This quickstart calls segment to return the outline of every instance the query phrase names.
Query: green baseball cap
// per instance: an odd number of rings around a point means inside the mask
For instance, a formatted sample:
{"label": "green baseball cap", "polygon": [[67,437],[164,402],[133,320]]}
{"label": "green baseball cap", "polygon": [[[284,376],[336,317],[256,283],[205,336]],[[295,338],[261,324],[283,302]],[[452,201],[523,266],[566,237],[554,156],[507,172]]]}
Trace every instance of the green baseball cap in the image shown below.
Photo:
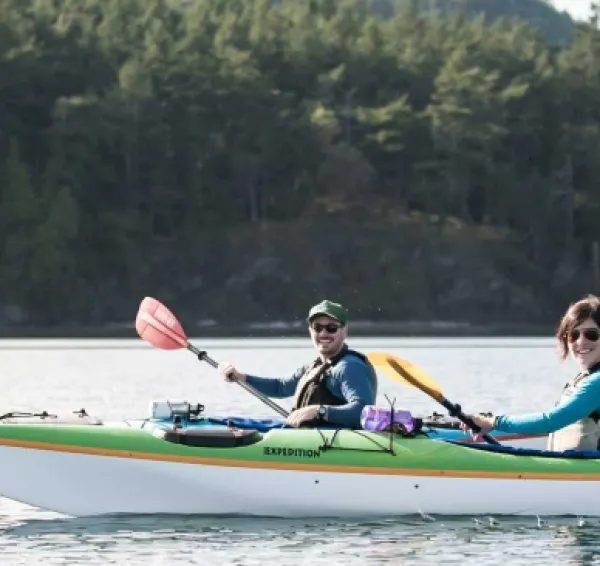
{"label": "green baseball cap", "polygon": [[311,308],[308,315],[307,321],[309,322],[314,318],[318,316],[327,316],[336,320],[345,327],[347,320],[347,310],[340,304],[328,300],[324,300]]}

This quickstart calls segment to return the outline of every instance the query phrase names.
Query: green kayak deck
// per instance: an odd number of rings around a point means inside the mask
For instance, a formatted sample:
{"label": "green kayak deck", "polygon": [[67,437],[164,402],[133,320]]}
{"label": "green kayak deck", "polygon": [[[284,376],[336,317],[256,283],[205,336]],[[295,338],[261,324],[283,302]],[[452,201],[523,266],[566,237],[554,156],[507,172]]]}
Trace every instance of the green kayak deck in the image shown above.
{"label": "green kayak deck", "polygon": [[181,431],[104,426],[1,424],[0,429],[0,445],[28,449],[200,465],[275,469],[314,470],[347,473],[421,475],[464,477],[575,480],[600,481],[600,457],[557,457],[544,451],[494,448],[483,449],[460,443],[434,440],[419,436],[410,437],[363,431],[308,429],[275,429],[263,434],[253,431]]}

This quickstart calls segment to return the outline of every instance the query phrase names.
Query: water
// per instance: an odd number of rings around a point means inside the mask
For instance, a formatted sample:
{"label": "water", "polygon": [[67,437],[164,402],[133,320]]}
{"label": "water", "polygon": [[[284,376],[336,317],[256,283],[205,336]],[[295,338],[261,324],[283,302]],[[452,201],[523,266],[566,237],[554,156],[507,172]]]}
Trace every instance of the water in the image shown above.
{"label": "water", "polygon": [[[75,519],[40,510],[0,498],[0,562],[3,566],[39,563],[50,565],[189,565],[193,564],[244,565],[361,564],[473,564],[600,564],[600,519],[589,519],[582,525],[577,518],[551,518],[538,524],[535,518],[408,517],[376,521],[288,520],[267,520],[252,518],[158,517]],[[166,352],[153,349],[140,341],[24,341],[1,341],[0,413],[16,410],[61,413],[85,408],[90,414],[105,419],[145,417],[150,400],[179,399],[203,403],[210,414],[273,417],[272,411],[235,384],[226,384],[208,364],[199,362],[188,351]],[[465,411],[523,412],[547,409],[555,402],[563,385],[576,371],[572,363],[558,365],[553,341],[542,339],[368,339],[350,340],[351,346],[363,350],[384,350],[415,362],[437,380],[450,400],[460,403]],[[264,340],[191,340],[218,361],[231,361],[247,372],[265,375],[285,375],[314,356],[307,340]],[[384,403],[384,393],[397,400],[397,405],[419,414],[445,411],[421,392],[381,378],[379,402]],[[280,401],[289,410],[289,400]]]}

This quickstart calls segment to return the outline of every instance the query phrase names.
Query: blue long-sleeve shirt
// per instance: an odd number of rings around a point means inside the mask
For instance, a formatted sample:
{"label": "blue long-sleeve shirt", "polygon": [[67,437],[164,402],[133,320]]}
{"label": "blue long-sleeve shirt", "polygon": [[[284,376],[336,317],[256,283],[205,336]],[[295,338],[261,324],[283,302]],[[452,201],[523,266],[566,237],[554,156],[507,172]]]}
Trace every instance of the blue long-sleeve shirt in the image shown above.
{"label": "blue long-sleeve shirt", "polygon": [[[376,394],[376,384],[365,362],[355,355],[347,354],[330,369],[325,382],[327,389],[335,396],[346,401],[346,404],[338,406],[328,406],[327,422],[343,427],[360,428],[360,418],[362,410],[365,406],[375,404]],[[304,366],[288,377],[261,377],[247,374],[246,381],[266,396],[277,398],[289,397],[294,395],[298,382],[306,372],[309,366]]]}
{"label": "blue long-sleeve shirt", "polygon": [[600,370],[585,377],[573,395],[551,410],[546,412],[535,413],[518,416],[501,415],[497,419],[495,429],[502,432],[542,434],[549,434],[587,417],[593,412],[600,409]]}

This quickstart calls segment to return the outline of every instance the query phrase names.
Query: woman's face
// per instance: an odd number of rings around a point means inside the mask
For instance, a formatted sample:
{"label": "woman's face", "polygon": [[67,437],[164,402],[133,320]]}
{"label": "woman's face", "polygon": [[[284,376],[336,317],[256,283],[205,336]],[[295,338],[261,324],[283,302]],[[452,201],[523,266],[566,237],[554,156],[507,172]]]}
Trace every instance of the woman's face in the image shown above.
{"label": "woman's face", "polygon": [[590,317],[572,328],[568,333],[567,337],[569,352],[578,363],[582,371],[586,371],[594,365],[600,362],[600,329],[596,323]]}

